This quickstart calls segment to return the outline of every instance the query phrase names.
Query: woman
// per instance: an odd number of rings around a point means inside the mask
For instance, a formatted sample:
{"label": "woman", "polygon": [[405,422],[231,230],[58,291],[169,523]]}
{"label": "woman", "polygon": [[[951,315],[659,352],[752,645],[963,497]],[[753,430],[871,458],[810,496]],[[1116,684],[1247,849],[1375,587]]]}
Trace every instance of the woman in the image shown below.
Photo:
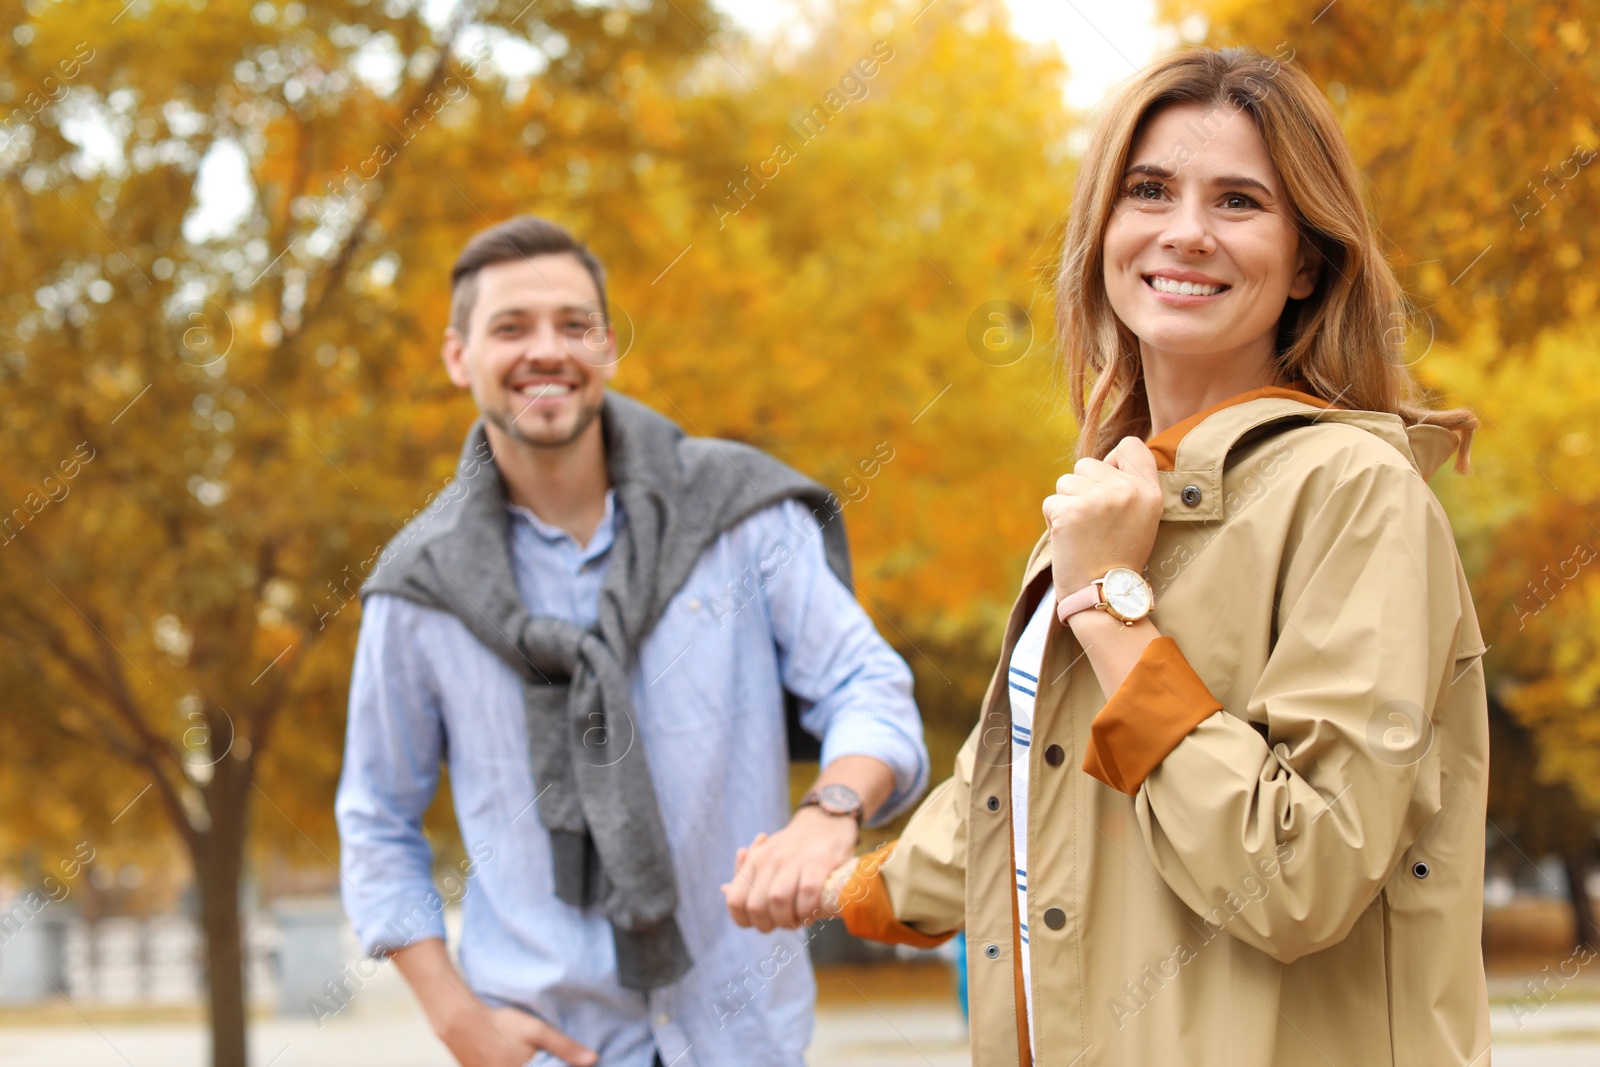
{"label": "woman", "polygon": [[1456,450],[1462,472],[1476,421],[1467,411],[1426,411],[1396,351],[1403,300],[1360,201],[1358,174],[1331,110],[1306,74],[1248,50],[1183,52],[1154,66],[1120,94],[1099,126],[1076,184],[1058,300],[1082,457],[1043,503],[1048,529],[1030,559],[979,725],[898,841],[837,870],[822,895],[857,935],[930,947],[964,927],[968,946],[974,1062],[980,1065],[1486,1065],[1489,1036],[1480,940],[1487,736],[1481,636],[1447,519],[1425,481]]}

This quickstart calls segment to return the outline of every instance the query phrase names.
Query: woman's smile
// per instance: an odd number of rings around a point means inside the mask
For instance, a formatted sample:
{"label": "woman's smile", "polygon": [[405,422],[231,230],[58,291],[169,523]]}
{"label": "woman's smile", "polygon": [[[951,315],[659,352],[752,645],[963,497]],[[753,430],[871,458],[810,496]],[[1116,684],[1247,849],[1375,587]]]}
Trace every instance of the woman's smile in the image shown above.
{"label": "woman's smile", "polygon": [[1212,304],[1231,290],[1231,286],[1221,281],[1193,271],[1172,269],[1163,269],[1142,276],[1153,298],[1164,304],[1174,307],[1193,307]]}

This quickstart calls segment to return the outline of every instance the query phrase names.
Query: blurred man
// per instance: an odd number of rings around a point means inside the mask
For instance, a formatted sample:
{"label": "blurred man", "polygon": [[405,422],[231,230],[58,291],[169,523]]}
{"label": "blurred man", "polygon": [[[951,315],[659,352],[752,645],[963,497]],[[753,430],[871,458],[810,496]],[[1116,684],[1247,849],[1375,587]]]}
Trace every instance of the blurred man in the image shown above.
{"label": "blurred man", "polygon": [[[560,226],[524,215],[474,236],[452,269],[452,311],[441,354],[452,383],[470,391],[482,415],[468,435],[454,483],[389,544],[367,586],[353,676],[345,763],[337,800],[345,902],[365,952],[392,954],[440,1037],[464,1067],[605,1063],[609,1067],[799,1064],[810,1036],[814,990],[802,932],[773,928],[816,911],[823,877],[853,852],[861,823],[891,819],[926,788],[927,761],[907,667],[877,633],[850,593],[848,554],[835,499],[818,485],[749,446],[685,435],[674,422],[606,388],[618,359],[599,261]],[[422,816],[432,800],[445,763],[473,889],[463,899],[459,973],[450,956]],[[822,773],[799,809],[789,816],[786,699],[821,746]],[[727,890],[759,930],[736,927],[718,888],[733,875],[737,850],[762,831],[771,835]]]}

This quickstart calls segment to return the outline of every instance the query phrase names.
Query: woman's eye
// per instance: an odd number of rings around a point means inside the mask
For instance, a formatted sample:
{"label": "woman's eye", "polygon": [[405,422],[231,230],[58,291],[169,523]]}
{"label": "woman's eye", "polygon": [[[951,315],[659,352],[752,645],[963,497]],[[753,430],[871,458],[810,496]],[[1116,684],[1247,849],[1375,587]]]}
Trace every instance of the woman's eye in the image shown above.
{"label": "woman's eye", "polygon": [[1231,209],[1244,210],[1259,207],[1258,203],[1252,198],[1243,194],[1234,193],[1225,195],[1224,204]]}
{"label": "woman's eye", "polygon": [[1126,194],[1135,199],[1155,200],[1159,198],[1165,190],[1157,183],[1147,181],[1136,184]]}

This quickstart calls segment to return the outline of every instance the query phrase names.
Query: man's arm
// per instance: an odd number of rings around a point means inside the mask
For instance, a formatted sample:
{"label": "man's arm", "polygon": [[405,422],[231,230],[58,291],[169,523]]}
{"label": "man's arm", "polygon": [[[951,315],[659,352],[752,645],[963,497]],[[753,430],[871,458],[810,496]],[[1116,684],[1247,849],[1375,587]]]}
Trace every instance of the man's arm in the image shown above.
{"label": "man's arm", "polygon": [[443,903],[432,879],[432,852],[422,832],[422,817],[435,795],[444,748],[444,733],[434,680],[429,674],[413,632],[428,611],[387,595],[373,595],[365,603],[352,676],[345,756],[336,802],[344,903],[365,954],[390,954],[416,995],[433,1029],[463,1067],[521,1067],[537,1050],[546,1049],[581,1067],[595,1063],[594,1054],[532,1016],[512,1009],[489,1009],[472,993],[444,951]]}
{"label": "man's arm", "polygon": [[[819,525],[799,504],[790,501],[751,519],[762,573],[773,575],[763,589],[773,623],[784,686],[810,704],[801,723],[823,741],[822,769],[815,786],[848,785],[861,799],[865,823],[885,822],[915,800],[927,786],[928,760],[906,664],[883,639],[854,598],[827,565]],[[781,832],[759,837],[737,855],[734,876],[723,889],[733,921],[767,932],[776,927],[795,927],[819,914],[824,878],[852,855],[859,836],[856,819],[811,806],[800,808]]]}
{"label": "man's arm", "polygon": [[413,635],[423,609],[391,596],[373,595],[364,604],[352,675],[344,758],[335,806],[341,849],[341,893],[364,954],[376,955],[426,937],[444,938],[441,900],[432,881],[432,851],[422,831],[422,818],[436,791],[444,745],[444,733],[434,684]]}

